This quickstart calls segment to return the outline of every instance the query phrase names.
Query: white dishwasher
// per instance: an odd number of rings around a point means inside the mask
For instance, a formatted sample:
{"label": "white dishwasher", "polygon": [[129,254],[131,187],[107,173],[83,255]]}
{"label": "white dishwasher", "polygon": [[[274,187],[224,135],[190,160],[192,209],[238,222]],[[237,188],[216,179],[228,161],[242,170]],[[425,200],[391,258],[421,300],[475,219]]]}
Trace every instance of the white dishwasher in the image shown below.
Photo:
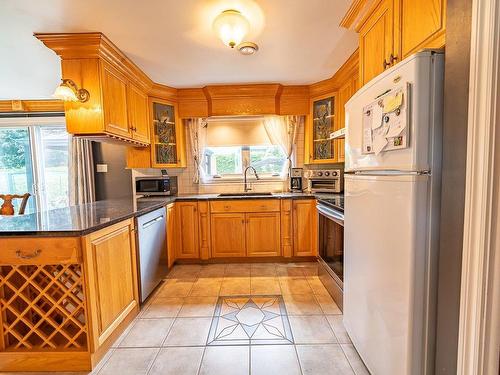
{"label": "white dishwasher", "polygon": [[166,213],[165,206],[161,208],[140,216],[136,218],[138,253],[139,289],[140,301],[143,303],[160,282],[164,279],[168,272],[167,246],[166,237]]}

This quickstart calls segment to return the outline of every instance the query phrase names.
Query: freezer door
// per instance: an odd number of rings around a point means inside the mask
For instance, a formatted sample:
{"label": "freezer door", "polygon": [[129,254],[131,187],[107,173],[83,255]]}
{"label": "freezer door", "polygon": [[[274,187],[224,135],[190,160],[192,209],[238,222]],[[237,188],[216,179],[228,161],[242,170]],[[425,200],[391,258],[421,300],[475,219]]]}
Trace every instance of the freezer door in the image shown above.
{"label": "freezer door", "polygon": [[[390,170],[417,171],[432,170],[435,162],[439,163],[441,145],[443,72],[444,66],[442,54],[434,54],[429,51],[424,51],[411,56],[372,80],[355,94],[345,105],[346,120],[345,161],[345,171],[374,170]],[[407,87],[407,93],[403,100],[406,106],[408,134],[408,148],[389,151],[383,151],[376,156],[372,153],[368,154],[363,154],[363,108],[373,102],[381,95],[392,89]]]}
{"label": "freezer door", "polygon": [[427,300],[427,255],[428,231],[427,224],[429,176],[350,176],[345,176],[344,276],[344,323],[348,333],[371,373],[389,375],[422,374],[426,320]]}

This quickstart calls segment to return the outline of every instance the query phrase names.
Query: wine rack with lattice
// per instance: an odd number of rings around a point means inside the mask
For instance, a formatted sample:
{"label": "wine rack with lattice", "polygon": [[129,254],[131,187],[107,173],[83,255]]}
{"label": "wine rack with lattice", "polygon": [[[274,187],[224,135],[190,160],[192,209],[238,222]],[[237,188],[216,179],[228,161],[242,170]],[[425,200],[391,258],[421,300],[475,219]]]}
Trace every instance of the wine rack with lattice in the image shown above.
{"label": "wine rack with lattice", "polygon": [[0,267],[0,295],[3,342],[3,349],[16,351],[31,350],[42,350],[57,351],[66,350],[87,351],[87,341],[82,268],[80,264],[60,265],[17,265]]}

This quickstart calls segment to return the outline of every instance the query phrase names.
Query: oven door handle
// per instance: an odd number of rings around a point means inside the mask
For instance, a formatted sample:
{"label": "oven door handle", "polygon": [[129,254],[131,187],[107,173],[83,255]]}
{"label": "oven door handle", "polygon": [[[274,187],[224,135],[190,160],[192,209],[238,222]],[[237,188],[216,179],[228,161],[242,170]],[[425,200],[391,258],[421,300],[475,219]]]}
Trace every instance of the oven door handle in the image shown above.
{"label": "oven door handle", "polygon": [[342,226],[344,226],[344,216],[331,209],[320,204],[317,204],[317,211],[321,214],[337,223],[338,224]]}

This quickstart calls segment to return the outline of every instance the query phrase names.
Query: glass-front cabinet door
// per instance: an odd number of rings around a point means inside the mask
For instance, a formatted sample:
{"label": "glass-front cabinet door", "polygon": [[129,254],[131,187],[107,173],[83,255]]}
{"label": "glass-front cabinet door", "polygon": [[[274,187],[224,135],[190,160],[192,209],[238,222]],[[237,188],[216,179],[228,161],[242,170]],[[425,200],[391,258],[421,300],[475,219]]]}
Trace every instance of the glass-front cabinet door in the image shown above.
{"label": "glass-front cabinet door", "polygon": [[307,153],[309,163],[331,163],[337,161],[336,148],[336,142],[330,138],[330,134],[335,130],[335,112],[336,99],[335,95],[317,99],[312,101],[311,117],[306,130],[307,134],[309,152]]}
{"label": "glass-front cabinet door", "polygon": [[183,151],[182,143],[183,141],[183,131],[181,122],[178,118],[175,105],[167,102],[156,100],[151,101],[152,111],[152,149],[151,147],[153,167],[181,167],[185,166],[185,158],[182,157]]}

